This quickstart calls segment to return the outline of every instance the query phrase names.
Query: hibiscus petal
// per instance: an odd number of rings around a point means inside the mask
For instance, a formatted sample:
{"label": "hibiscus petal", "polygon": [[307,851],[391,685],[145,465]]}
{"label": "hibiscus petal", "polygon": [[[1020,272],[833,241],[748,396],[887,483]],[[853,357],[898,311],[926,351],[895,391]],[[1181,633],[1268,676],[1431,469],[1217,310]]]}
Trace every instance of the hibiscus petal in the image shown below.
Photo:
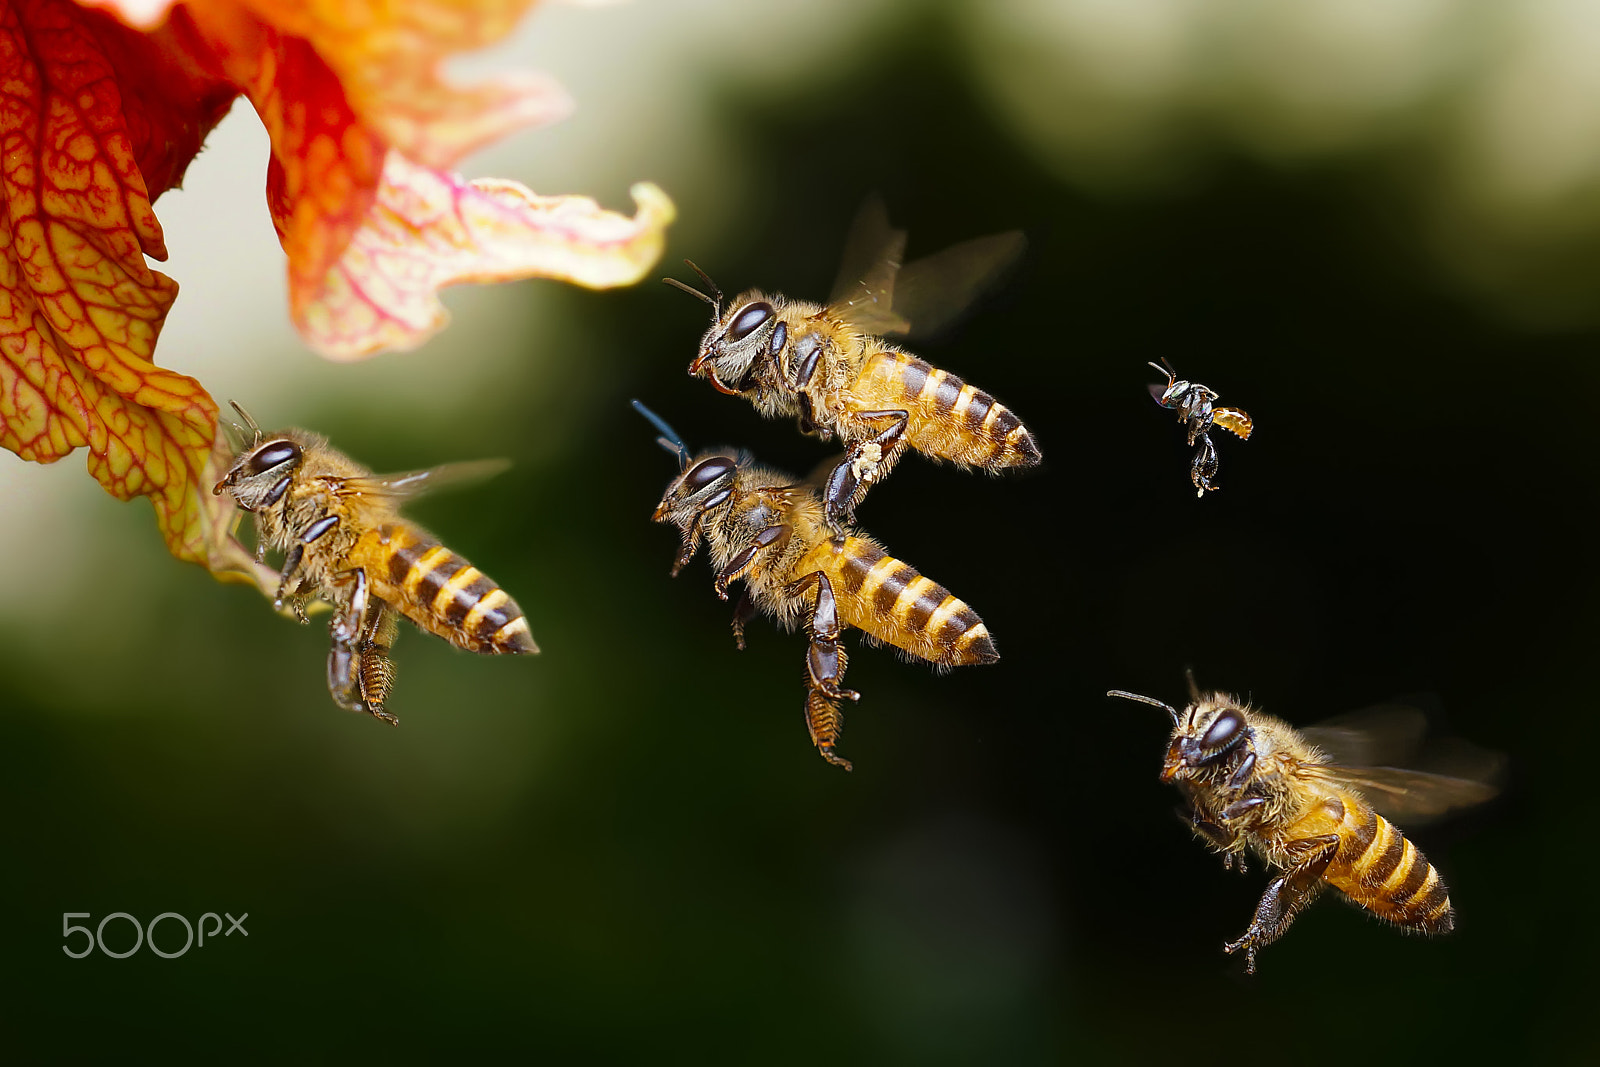
{"label": "hibiscus petal", "polygon": [[630,190],[638,208],[633,218],[601,209],[591,198],[579,196],[540,197],[515,182],[487,179],[472,181],[420,167],[392,153],[387,160],[376,203],[339,262],[314,291],[290,294],[295,322],[311,345],[328,358],[353,361],[385,348],[406,349],[419,345],[446,323],[448,316],[436,294],[439,287],[458,282],[489,282],[531,277],[556,278],[595,288],[633,284],[660,258],[665,230],[676,214],[671,200],[655,185],[641,182]]}
{"label": "hibiscus petal", "polygon": [[468,88],[453,87],[441,78],[440,65],[454,54],[480,49],[506,37],[531,4],[531,0],[415,0],[401,5],[385,0],[252,0],[252,11],[287,33],[306,39],[338,75],[351,105],[363,123],[404,156],[439,170],[453,166],[462,156],[523,126],[551,122],[570,111],[570,99],[552,79],[536,74],[508,74]]}
{"label": "hibiscus petal", "polygon": [[145,257],[166,254],[126,118],[142,111],[136,101],[127,110],[105,47],[105,33],[121,32],[112,21],[59,0],[0,5],[0,69],[8,73],[0,91],[0,353],[0,444],[26,459],[49,463],[86,444],[89,470],[109,492],[122,499],[150,495],[169,548],[182,559],[203,560],[203,531],[196,485],[214,435],[217,407],[196,380],[155,366],[149,358],[178,286],[147,266]]}

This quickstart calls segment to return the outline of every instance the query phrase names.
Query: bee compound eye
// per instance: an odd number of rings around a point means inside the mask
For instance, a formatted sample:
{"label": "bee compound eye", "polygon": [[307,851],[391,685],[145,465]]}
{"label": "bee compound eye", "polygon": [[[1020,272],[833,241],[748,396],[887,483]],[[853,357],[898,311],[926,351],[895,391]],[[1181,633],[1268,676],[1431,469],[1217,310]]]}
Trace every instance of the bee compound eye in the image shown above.
{"label": "bee compound eye", "polygon": [[772,306],[765,302],[756,302],[747,306],[736,315],[728,332],[728,340],[735,342],[743,340],[764,324],[772,315]]}
{"label": "bee compound eye", "polygon": [[685,477],[685,484],[691,493],[697,492],[716,481],[731,473],[735,467],[735,462],[725,457],[712,457],[696,465]]}
{"label": "bee compound eye", "polygon": [[254,475],[263,473],[287,462],[298,459],[302,453],[300,447],[291,441],[281,440],[270,442],[256,450],[248,461],[247,468],[250,474]]}
{"label": "bee compound eye", "polygon": [[1220,748],[1232,742],[1238,735],[1243,725],[1242,720],[1231,711],[1224,711],[1215,720],[1206,732],[1201,741],[1201,747],[1210,750]]}

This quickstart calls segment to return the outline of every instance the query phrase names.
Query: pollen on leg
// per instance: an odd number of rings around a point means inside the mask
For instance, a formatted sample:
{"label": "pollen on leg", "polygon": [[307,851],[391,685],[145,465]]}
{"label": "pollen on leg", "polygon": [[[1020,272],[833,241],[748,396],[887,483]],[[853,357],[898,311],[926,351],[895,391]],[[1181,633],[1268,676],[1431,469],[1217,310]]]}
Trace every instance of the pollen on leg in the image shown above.
{"label": "pollen on leg", "polygon": [[880,445],[874,442],[863,446],[860,455],[852,462],[851,471],[853,476],[859,481],[869,481],[876,472],[882,460],[882,450]]}

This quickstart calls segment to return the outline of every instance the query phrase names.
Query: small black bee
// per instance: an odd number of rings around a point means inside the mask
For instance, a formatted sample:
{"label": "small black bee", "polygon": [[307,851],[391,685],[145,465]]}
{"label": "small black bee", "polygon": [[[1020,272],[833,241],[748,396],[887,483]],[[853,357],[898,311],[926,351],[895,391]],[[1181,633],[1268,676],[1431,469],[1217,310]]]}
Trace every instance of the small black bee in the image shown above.
{"label": "small black bee", "polygon": [[1197,447],[1191,463],[1191,479],[1197,490],[1197,495],[1203,497],[1205,492],[1217,488],[1212,482],[1218,467],[1217,453],[1208,432],[1215,424],[1247,440],[1253,429],[1253,421],[1247,413],[1235,407],[1213,405],[1219,394],[1202,384],[1179,380],[1168,362],[1164,358],[1160,364],[1152,362],[1147,365],[1168,375],[1167,385],[1152,384],[1148,387],[1153,398],[1163,408],[1178,411],[1181,423],[1186,427],[1188,445]]}

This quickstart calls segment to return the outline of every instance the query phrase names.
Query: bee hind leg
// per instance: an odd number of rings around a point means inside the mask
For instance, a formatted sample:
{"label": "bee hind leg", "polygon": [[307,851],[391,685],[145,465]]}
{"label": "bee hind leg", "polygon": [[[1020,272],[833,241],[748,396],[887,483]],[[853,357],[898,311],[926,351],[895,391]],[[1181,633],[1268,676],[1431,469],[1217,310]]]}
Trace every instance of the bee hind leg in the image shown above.
{"label": "bee hind leg", "polygon": [[383,601],[374,597],[368,609],[360,646],[359,676],[364,703],[369,714],[391,725],[399,725],[398,718],[385,710],[384,706],[393,683],[394,667],[389,654],[398,633],[398,621],[396,613]]}
{"label": "bee hind leg", "polygon": [[394,671],[386,655],[393,640],[391,619],[387,641],[377,641],[389,611],[383,601],[371,597],[365,573],[355,569],[335,580],[341,591],[348,588],[329,627],[331,644],[327,666],[329,692],[337,705],[346,710],[368,714],[396,725],[399,720],[382,709]]}
{"label": "bee hind leg", "polygon": [[842,731],[843,715],[837,701],[831,700],[819,690],[813,688],[808,691],[806,705],[807,727],[815,746],[825,760],[848,771],[852,770],[852,762],[836,754],[835,746]]}
{"label": "bee hind leg", "polygon": [[1238,940],[1225,944],[1224,951],[1230,954],[1243,950],[1246,954],[1246,974],[1254,974],[1256,952],[1281,937],[1301,910],[1315,899],[1326,885],[1323,877],[1339,846],[1337,835],[1325,835],[1294,843],[1294,850],[1302,858],[1294,867],[1281,873],[1270,882],[1259,903],[1250,926]]}
{"label": "bee hind leg", "polygon": [[1200,443],[1191,463],[1191,480],[1197,490],[1197,496],[1203,497],[1205,492],[1217,488],[1212,482],[1216,475],[1218,467],[1218,457],[1213,443],[1208,434],[1202,434],[1199,438]]}
{"label": "bee hind leg", "polygon": [[842,631],[830,580],[820,572],[812,572],[792,585],[789,591],[802,596],[815,587],[815,598],[807,626],[811,639],[807,654],[807,673],[808,691],[806,705],[808,729],[820,754],[831,763],[850,769],[850,762],[835,754],[835,746],[842,731],[843,716],[838,706],[839,701],[859,699],[859,693],[839,686],[849,659],[838,641]]}

